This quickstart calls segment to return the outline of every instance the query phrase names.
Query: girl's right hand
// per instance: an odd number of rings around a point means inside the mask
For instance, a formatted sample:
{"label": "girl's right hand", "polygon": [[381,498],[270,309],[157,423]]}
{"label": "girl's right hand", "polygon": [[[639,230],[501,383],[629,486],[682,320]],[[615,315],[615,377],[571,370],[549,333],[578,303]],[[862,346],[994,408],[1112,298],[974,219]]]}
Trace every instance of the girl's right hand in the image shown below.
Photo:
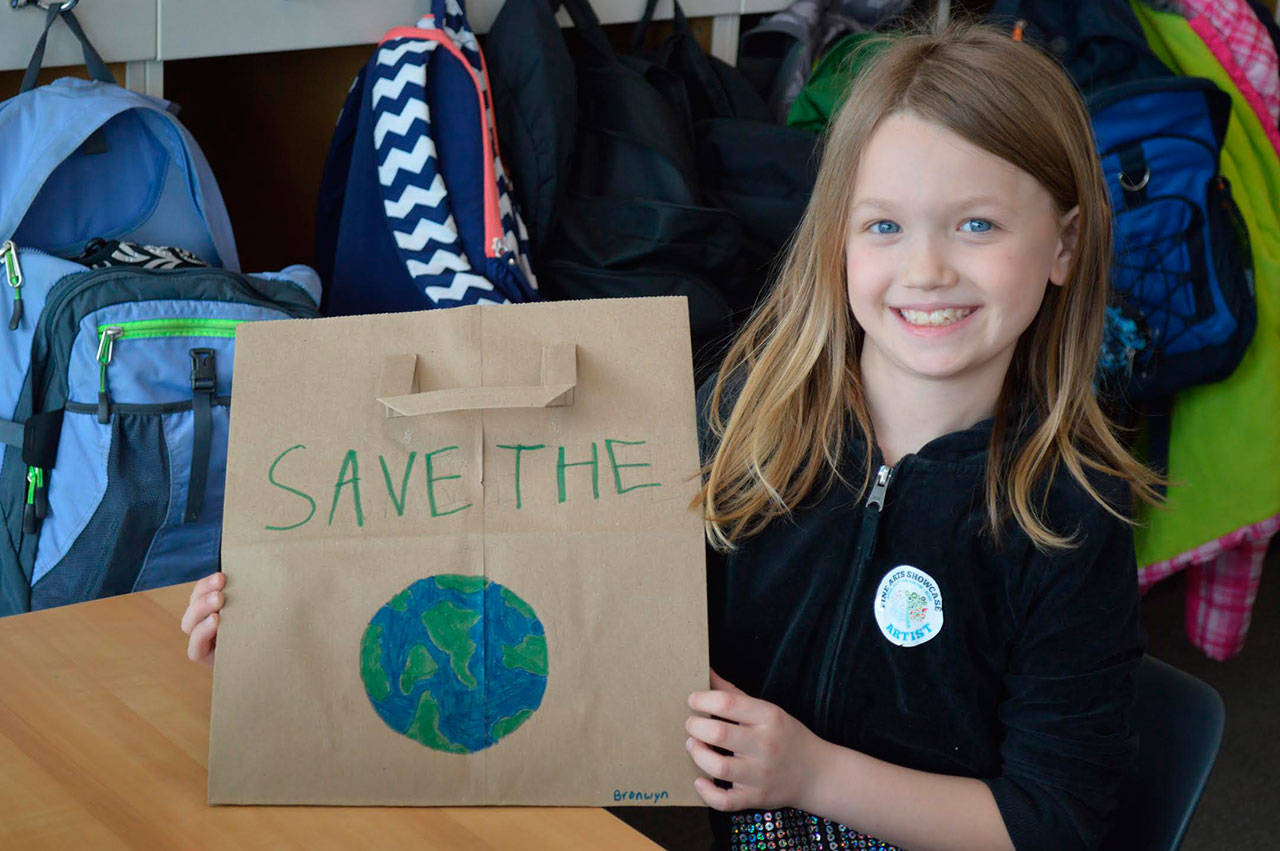
{"label": "girl's right hand", "polygon": [[181,628],[189,637],[187,656],[193,661],[212,666],[216,644],[216,635],[220,620],[219,612],[226,600],[221,591],[225,584],[225,574],[218,572],[205,577],[196,582],[190,600],[181,622]]}

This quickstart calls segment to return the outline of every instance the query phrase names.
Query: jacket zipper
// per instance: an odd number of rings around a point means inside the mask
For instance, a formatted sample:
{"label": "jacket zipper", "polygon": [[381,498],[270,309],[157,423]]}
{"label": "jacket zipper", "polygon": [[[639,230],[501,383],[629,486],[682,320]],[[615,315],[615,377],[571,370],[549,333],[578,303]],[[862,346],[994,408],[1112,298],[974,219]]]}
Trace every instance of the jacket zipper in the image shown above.
{"label": "jacket zipper", "polygon": [[174,337],[211,337],[234,338],[237,325],[244,320],[232,319],[212,319],[163,318],[110,323],[98,326],[99,342],[97,353],[100,377],[97,412],[98,423],[110,423],[110,399],[107,381],[108,368],[113,358],[115,344],[117,340]]}
{"label": "jacket zipper", "polygon": [[874,553],[880,520],[888,487],[896,469],[888,465],[881,465],[877,471],[870,493],[866,501],[852,567],[848,572],[837,611],[835,640],[828,644],[819,679],[818,715],[824,731],[829,730],[831,697],[835,688],[835,677],[842,648],[846,637],[854,603],[855,592],[864,569]]}

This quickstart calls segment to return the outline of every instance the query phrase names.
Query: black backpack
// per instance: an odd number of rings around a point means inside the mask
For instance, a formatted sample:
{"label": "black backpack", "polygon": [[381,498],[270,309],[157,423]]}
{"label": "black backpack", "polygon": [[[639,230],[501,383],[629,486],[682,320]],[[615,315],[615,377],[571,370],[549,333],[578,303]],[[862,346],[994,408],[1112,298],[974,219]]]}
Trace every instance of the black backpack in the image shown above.
{"label": "black backpack", "polygon": [[[582,46],[575,62],[554,19],[555,0],[508,0],[490,30],[487,50],[500,138],[528,217],[535,266],[543,294],[551,298],[681,295],[688,297],[695,362],[702,374],[713,366],[720,347],[756,301],[775,253],[798,219],[813,179],[789,195],[748,173],[769,169],[768,160],[752,159],[737,173],[732,168],[751,147],[760,147],[758,131],[765,128],[796,134],[769,124],[767,108],[746,84],[738,85],[732,69],[701,54],[679,12],[676,34],[648,56],[617,55],[586,0],[564,0]],[[791,139],[801,174],[808,166],[814,140],[802,134]],[[749,128],[739,131],[724,123],[742,121]],[[765,199],[753,213],[751,195]],[[765,229],[776,234],[768,243],[760,235]],[[572,103],[564,95],[566,88],[577,93]],[[778,198],[791,205],[779,212]]]}

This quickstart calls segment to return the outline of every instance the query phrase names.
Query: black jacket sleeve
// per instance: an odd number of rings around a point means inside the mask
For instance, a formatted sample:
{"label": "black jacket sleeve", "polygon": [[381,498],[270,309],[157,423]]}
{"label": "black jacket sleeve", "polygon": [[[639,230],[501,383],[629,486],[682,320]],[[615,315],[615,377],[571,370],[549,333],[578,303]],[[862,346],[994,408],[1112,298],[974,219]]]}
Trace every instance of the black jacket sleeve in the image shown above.
{"label": "black jacket sleeve", "polygon": [[1004,734],[1001,748],[1003,775],[987,781],[1016,848],[1037,850],[1095,848],[1109,824],[1122,782],[1136,753],[1137,740],[1131,725],[1133,674],[1144,649],[1132,529],[1094,504],[1080,512],[1085,533],[1080,547],[1050,555],[1032,555],[1025,581],[1011,598],[1017,632],[1004,677],[1004,695],[998,711]]}

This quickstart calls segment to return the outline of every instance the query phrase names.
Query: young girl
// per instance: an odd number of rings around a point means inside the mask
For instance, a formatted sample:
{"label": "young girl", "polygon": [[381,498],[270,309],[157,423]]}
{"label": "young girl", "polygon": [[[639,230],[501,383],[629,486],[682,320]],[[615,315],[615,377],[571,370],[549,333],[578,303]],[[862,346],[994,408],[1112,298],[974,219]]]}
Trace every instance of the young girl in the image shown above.
{"label": "young girl", "polygon": [[729,351],[717,377],[698,394],[706,477],[702,495],[708,535],[712,690],[690,695],[686,747],[705,777],[694,784],[711,809],[718,846],[736,848],[1076,849],[1095,845],[1106,828],[1136,742],[1127,720],[1132,672],[1142,653],[1136,567],[1126,509],[1132,495],[1151,501],[1153,478],[1115,439],[1092,391],[1103,325],[1111,242],[1108,198],[1085,109],[1070,80],[1050,58],[996,30],[972,27],[895,39],[858,78],[829,131],[816,189],[776,285]]}
{"label": "young girl", "polygon": [[[1151,500],[1153,478],[1116,442],[1093,394],[1094,364],[1102,333],[1110,251],[1109,205],[1086,113],[1072,84],[1052,60],[996,31],[976,27],[897,39],[862,73],[830,130],[818,183],[780,278],[699,398],[706,477],[702,495],[713,552],[708,566],[713,689],[690,696],[687,749],[707,778],[697,780],[721,848],[1073,849],[1095,845],[1105,828],[1136,742],[1127,722],[1132,670],[1142,654],[1136,568],[1126,512],[1130,491]],[[183,622],[192,659],[210,659],[223,597],[218,573],[199,582]]]}

